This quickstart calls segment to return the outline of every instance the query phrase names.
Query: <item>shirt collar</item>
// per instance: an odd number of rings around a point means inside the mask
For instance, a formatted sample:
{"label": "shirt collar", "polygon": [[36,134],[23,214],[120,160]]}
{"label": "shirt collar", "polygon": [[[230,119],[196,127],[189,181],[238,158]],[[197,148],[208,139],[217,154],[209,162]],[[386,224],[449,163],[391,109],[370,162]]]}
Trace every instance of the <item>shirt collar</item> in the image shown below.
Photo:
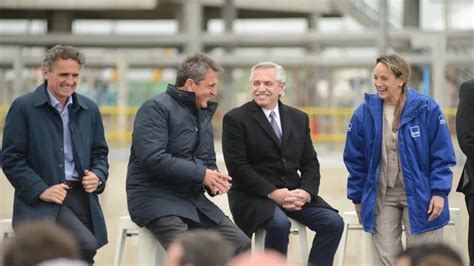
{"label": "shirt collar", "polygon": [[[49,90],[46,87],[48,95],[50,100],[50,104],[54,107],[59,110],[61,110],[63,109],[60,102],[59,102]],[[69,96],[65,107],[72,105],[73,101],[72,97],[70,96]]]}
{"label": "shirt collar", "polygon": [[274,109],[268,109],[261,107],[265,115],[268,119],[270,119],[269,117],[271,112],[274,111],[275,115],[276,115],[275,119],[279,120],[280,118],[279,111],[279,107],[278,102]]}

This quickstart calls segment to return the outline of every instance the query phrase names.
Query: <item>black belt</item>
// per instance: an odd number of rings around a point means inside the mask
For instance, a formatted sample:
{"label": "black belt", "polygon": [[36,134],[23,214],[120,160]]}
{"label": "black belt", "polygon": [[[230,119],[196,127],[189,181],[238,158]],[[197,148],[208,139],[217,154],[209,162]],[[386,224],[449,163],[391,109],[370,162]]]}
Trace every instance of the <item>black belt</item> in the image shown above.
{"label": "black belt", "polygon": [[80,181],[67,180],[63,182],[65,184],[71,188],[72,189],[82,188],[83,186],[82,187],[82,182]]}

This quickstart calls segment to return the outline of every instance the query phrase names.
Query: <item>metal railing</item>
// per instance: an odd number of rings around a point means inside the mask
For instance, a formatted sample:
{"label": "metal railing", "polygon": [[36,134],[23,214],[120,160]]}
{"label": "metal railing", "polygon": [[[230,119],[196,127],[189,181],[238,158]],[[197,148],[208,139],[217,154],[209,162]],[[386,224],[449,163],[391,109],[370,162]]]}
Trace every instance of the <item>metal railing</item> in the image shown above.
{"label": "metal railing", "polygon": [[[344,142],[346,133],[347,125],[351,117],[354,110],[353,108],[331,108],[309,107],[300,108],[309,115],[311,133],[313,141],[318,143],[341,144]],[[116,106],[108,107],[100,107],[105,129],[105,133],[107,141],[111,147],[128,147],[131,141],[133,126],[135,115],[138,109],[137,107],[132,107],[120,108]],[[443,110],[448,122],[452,134],[455,134],[455,120],[456,108],[447,108]],[[3,137],[3,129],[9,106],[4,105],[0,105],[0,136]],[[216,130],[216,138],[220,137],[220,131],[223,114],[217,112],[213,120],[214,127]],[[119,119],[125,119],[125,123],[119,123]]]}

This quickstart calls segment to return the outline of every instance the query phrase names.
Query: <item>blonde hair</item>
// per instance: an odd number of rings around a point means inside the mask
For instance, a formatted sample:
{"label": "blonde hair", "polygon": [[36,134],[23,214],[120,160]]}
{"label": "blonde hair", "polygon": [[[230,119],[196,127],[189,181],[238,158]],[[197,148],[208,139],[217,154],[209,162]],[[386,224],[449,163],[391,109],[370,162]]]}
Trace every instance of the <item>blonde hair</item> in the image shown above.
{"label": "blonde hair", "polygon": [[381,63],[388,67],[395,77],[404,79],[404,84],[402,85],[400,97],[396,105],[394,113],[394,119],[392,125],[392,130],[395,134],[398,130],[399,124],[400,124],[401,116],[406,100],[406,97],[408,89],[408,82],[410,74],[410,66],[405,59],[400,56],[394,54],[392,55],[383,55],[376,59],[376,64]]}

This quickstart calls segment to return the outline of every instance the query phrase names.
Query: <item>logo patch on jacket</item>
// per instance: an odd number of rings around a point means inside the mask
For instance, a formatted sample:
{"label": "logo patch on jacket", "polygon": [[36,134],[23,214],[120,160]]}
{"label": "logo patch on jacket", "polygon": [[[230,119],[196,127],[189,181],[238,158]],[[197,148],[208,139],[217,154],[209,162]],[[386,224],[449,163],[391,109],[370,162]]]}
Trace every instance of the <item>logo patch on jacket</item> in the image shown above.
{"label": "logo patch on jacket", "polygon": [[352,127],[352,123],[349,123],[348,125],[347,132],[351,132]]}
{"label": "logo patch on jacket", "polygon": [[439,115],[439,118],[438,116],[440,123],[440,125],[446,124],[446,123],[445,119],[443,115]]}
{"label": "logo patch on jacket", "polygon": [[421,133],[420,135],[420,130],[419,126],[412,126],[414,127],[410,127],[410,131],[411,137],[415,138],[416,137],[420,137]]}

